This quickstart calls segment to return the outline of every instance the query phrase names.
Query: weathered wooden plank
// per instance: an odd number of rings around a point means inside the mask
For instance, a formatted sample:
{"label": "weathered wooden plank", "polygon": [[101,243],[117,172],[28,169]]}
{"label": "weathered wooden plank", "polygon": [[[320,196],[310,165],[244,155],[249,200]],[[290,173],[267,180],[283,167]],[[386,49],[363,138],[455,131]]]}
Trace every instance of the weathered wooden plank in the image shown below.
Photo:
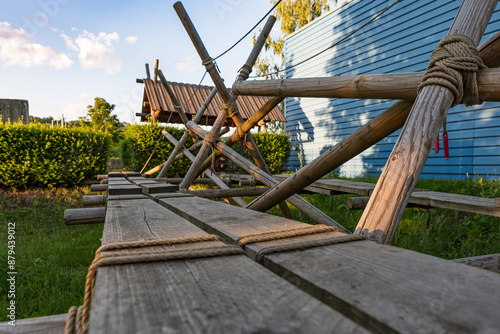
{"label": "weathered wooden plank", "polygon": [[139,186],[132,184],[121,184],[117,185],[109,184],[108,189],[108,195],[118,195],[137,194],[141,194],[143,189]]}
{"label": "weathered wooden plank", "polygon": [[[98,333],[276,333],[331,333],[333,327],[341,333],[369,333],[361,327],[246,257],[241,255],[214,258],[196,259],[104,267],[98,270],[95,291],[91,311],[89,332]],[[202,230],[150,200],[116,201],[109,204],[102,244],[113,242],[192,236],[206,234]],[[168,248],[185,248],[187,245],[176,245]]]}
{"label": "weathered wooden plank", "polygon": [[0,333],[5,334],[64,334],[65,327],[67,314],[62,314],[58,315],[48,316],[43,317],[31,318],[16,320],[15,322],[15,326],[10,325],[8,322],[4,322],[0,323]]}
{"label": "weathered wooden plank", "polygon": [[[454,262],[370,241],[352,242],[268,255],[264,256],[263,265],[315,297],[373,331],[380,333],[492,333],[498,330],[498,310],[500,306],[500,275],[471,267],[462,266]],[[195,205],[192,198],[159,199],[159,203],[173,209],[205,230],[218,234],[226,240],[235,240],[242,236],[266,231],[297,227],[297,223],[283,218],[268,217],[264,214],[206,200]],[[266,245],[273,245],[274,241],[244,246],[249,257]]]}
{"label": "weathered wooden plank", "polygon": [[64,215],[64,220],[66,225],[94,224],[103,223],[105,218],[106,211],[106,207],[99,207],[95,208],[87,208],[69,209],[65,210]]}
{"label": "weathered wooden plank", "polygon": [[147,199],[148,197],[142,194],[133,194],[131,195],[108,195],[107,197],[107,201],[120,200],[142,199]]}
{"label": "weathered wooden plank", "polygon": [[159,183],[156,182],[152,184],[147,183],[145,184],[141,184],[142,189],[143,193],[148,194],[152,194],[170,192],[174,192],[179,190],[179,186],[178,185]]}
{"label": "weathered wooden plank", "polygon": [[209,198],[215,198],[232,197],[239,196],[237,197],[246,196],[257,196],[262,194],[269,189],[265,187],[258,188],[244,188],[222,189],[201,190],[195,191],[191,191],[190,193],[198,197]]}
{"label": "weathered wooden plank", "polygon": [[500,273],[500,253],[495,254],[491,254],[472,257],[467,258],[455,259],[453,261],[471,266],[478,268],[489,270],[495,272]]}

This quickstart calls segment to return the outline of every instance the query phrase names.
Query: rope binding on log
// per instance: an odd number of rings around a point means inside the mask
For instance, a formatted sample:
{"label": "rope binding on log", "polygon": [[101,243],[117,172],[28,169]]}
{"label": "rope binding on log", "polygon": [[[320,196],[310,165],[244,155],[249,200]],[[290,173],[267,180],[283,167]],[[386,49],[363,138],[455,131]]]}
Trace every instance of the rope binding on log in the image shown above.
{"label": "rope binding on log", "polygon": [[211,173],[213,173],[214,169],[216,156],[217,148],[217,141],[220,141],[219,137],[212,131],[208,131],[210,132],[207,132],[204,138],[204,142],[211,148],[212,152],[212,156],[211,161],[212,161],[211,168]]}
{"label": "rope binding on log", "polygon": [[483,103],[479,97],[479,91],[477,83],[477,71],[486,67],[479,55],[477,48],[473,40],[469,36],[461,34],[452,34],[444,37],[438,44],[431,56],[427,70],[422,82],[418,88],[419,93],[423,87],[430,85],[439,85],[447,88],[453,92],[455,98],[452,106],[459,104],[463,104],[469,106]]}
{"label": "rope binding on log", "polygon": [[238,109],[236,103],[237,102],[233,99],[224,104],[225,105],[221,108],[221,112],[222,112],[228,117],[232,118],[238,115],[239,114]]}
{"label": "rope binding on log", "polygon": [[[96,252],[96,255],[89,269],[86,280],[83,306],[78,307],[74,306],[69,309],[65,330],[65,334],[88,334],[91,301],[93,296],[97,270],[99,267],[106,266],[174,260],[175,260],[243,254],[243,250],[240,247],[232,245],[225,245],[206,247],[191,249],[161,250],[150,252],[143,250],[148,247],[195,243],[199,242],[220,241],[218,237],[214,235],[204,235],[200,236],[150,240],[118,243],[102,245]],[[128,250],[131,249],[140,249],[130,253],[102,253],[113,250]]]}

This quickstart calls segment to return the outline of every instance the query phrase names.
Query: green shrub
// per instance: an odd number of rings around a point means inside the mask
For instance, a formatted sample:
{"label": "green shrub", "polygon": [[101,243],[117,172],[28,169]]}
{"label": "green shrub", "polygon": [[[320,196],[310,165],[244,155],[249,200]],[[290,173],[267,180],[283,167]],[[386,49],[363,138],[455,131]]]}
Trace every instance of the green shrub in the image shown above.
{"label": "green shrub", "polygon": [[[125,169],[127,169],[139,172],[143,167],[158,143],[158,146],[144,171],[159,165],[167,160],[173,150],[174,146],[166,138],[161,135],[161,131],[165,129],[178,140],[179,140],[185,131],[171,127],[165,127],[154,124],[140,125],[138,124],[127,127],[124,133],[124,139],[120,141],[120,145],[119,149],[121,162]],[[165,176],[185,175],[187,172],[192,162],[188,159],[184,157],[173,163]],[[193,145],[193,141],[190,137],[185,146]]]}
{"label": "green shrub", "polygon": [[[251,134],[260,151],[267,165],[272,173],[277,173],[281,167],[285,164],[290,154],[290,141],[289,136],[285,134],[269,133],[264,133],[260,132]],[[242,143],[236,143],[232,148],[253,163],[253,159],[248,149],[246,149]],[[233,163],[230,165],[236,169],[240,168]]]}
{"label": "green shrub", "polygon": [[77,128],[64,128],[58,127],[52,128],[45,124],[33,123],[29,125],[7,123],[0,126],[0,183],[8,187],[45,186],[68,186],[80,184],[85,180],[95,177],[98,173],[105,173],[109,146],[109,137],[103,134]]}

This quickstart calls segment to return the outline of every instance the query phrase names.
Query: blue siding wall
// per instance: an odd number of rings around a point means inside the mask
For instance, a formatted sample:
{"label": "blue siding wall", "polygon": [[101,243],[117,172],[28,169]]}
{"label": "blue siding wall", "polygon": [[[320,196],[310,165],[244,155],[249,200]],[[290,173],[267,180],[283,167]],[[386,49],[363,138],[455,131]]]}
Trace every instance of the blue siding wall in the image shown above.
{"label": "blue siding wall", "polygon": [[[323,77],[330,76],[425,71],[430,55],[441,38],[445,36],[461,4],[461,0],[403,0],[379,18],[337,46],[309,61],[287,71],[285,78]],[[295,170],[311,161],[394,103],[388,100],[329,99],[306,98],[286,98],[285,111],[287,119],[286,130],[291,136],[293,149],[287,166],[289,170]],[[449,139],[450,159],[446,161],[443,156],[442,145],[439,154],[432,150],[421,177],[462,178],[475,173],[492,178],[500,178],[500,103],[488,103],[473,107],[457,106],[450,110],[447,120],[447,128]],[[360,26],[391,4],[395,0],[352,0],[287,38],[285,42],[286,66],[291,66],[321,51]],[[398,136],[398,131],[338,169],[341,175],[350,176],[365,174],[380,174]],[[500,7],[498,5],[482,41],[500,30]]]}

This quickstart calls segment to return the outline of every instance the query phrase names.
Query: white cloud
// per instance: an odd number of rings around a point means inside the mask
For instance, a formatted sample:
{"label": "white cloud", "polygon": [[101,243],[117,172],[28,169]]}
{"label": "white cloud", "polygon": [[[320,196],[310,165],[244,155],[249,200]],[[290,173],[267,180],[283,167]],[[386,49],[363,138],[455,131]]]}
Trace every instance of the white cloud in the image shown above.
{"label": "white cloud", "polygon": [[98,68],[104,69],[107,74],[111,74],[120,71],[122,67],[122,64],[116,52],[115,45],[120,39],[119,34],[115,32],[111,33],[100,32],[97,36],[85,30],[74,39],[62,33],[61,36],[64,40],[68,49],[78,52],[78,56],[79,62],[83,69],[88,70]]}
{"label": "white cloud", "polygon": [[124,39],[124,44],[128,45],[132,45],[136,43],[138,39],[137,37],[133,36],[129,36]]}
{"label": "white cloud", "polygon": [[81,93],[77,95],[77,98],[89,98],[90,96],[90,94],[85,93]]}
{"label": "white cloud", "polygon": [[189,56],[184,59],[176,64],[176,69],[180,71],[184,71],[186,72],[193,73],[196,71],[196,67],[195,57],[193,56]]}
{"label": "white cloud", "polygon": [[75,120],[79,117],[82,117],[87,115],[88,108],[87,110],[87,108],[88,104],[82,103],[74,103],[76,104],[71,104],[65,105],[62,109],[65,119],[70,120]]}
{"label": "white cloud", "polygon": [[5,66],[18,65],[28,68],[38,66],[49,66],[59,70],[71,67],[73,61],[66,55],[62,52],[54,49],[50,47],[35,43],[33,38],[28,36],[22,28],[16,29],[12,29],[10,23],[6,22],[0,22],[0,59],[6,61]]}

